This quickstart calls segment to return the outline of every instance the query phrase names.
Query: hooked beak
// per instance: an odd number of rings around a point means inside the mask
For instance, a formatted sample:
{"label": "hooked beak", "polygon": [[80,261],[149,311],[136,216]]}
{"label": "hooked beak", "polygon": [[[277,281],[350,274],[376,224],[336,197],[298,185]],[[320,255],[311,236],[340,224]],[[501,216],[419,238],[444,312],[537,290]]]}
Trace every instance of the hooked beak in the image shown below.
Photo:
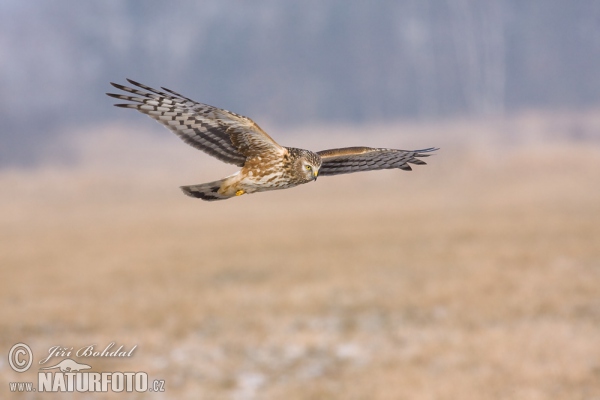
{"label": "hooked beak", "polygon": [[313,173],[314,177],[315,182],[316,181],[318,176],[319,171],[317,170],[316,169]]}

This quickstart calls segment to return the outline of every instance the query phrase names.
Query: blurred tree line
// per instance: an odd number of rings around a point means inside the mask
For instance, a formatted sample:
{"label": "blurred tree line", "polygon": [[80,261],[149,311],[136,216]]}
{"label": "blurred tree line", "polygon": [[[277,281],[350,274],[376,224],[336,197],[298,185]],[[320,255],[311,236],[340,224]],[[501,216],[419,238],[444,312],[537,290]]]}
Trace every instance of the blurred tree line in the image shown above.
{"label": "blurred tree line", "polygon": [[497,115],[524,109],[574,109],[596,105],[600,100],[600,2],[596,0],[483,0],[282,1],[262,0],[161,1],[111,0],[98,2],[5,0],[0,6],[0,116],[4,125],[1,132],[0,164],[35,157],[31,149],[43,145],[65,126],[134,117],[131,113],[116,113],[103,93],[109,90],[108,81],[123,82],[126,76],[156,86],[166,86],[198,100],[275,123],[300,124],[311,122],[369,122],[403,118],[430,119],[453,116]]}

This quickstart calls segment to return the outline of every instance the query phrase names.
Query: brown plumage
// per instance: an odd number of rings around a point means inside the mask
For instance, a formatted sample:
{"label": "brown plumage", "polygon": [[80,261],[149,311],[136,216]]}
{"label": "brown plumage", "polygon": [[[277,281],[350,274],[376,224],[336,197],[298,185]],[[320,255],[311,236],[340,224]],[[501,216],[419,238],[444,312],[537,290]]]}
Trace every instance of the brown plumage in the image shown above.
{"label": "brown plumage", "polygon": [[280,146],[251,119],[226,110],[199,103],[163,87],[164,92],[128,79],[136,88],[110,83],[116,88],[132,95],[106,93],[110,96],[130,102],[115,106],[136,109],[163,124],[188,144],[213,156],[224,162],[240,166],[241,170],[230,176],[214,182],[180,187],[186,195],[209,201],[221,200],[240,195],[263,191],[288,188],[316,180],[318,176],[342,174],[362,171],[397,168],[410,171],[409,163],[420,165],[426,164],[420,158],[437,149],[431,148],[420,150],[400,150],[380,148],[353,147],[325,150],[315,153],[307,150]]}

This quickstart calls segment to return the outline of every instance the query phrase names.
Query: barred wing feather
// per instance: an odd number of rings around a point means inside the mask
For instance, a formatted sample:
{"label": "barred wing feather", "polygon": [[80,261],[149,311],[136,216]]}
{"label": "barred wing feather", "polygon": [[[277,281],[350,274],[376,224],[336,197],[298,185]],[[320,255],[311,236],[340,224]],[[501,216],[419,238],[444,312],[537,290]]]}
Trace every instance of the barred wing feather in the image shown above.
{"label": "barred wing feather", "polygon": [[430,148],[419,150],[401,150],[382,148],[356,147],[343,148],[326,150],[317,152],[320,156],[322,160],[322,165],[319,172],[320,176],[336,175],[364,171],[387,169],[402,169],[408,171],[413,170],[409,164],[422,165],[427,164],[418,158],[427,157],[431,154],[426,154],[439,149],[435,148]]}
{"label": "barred wing feather", "polygon": [[271,150],[282,152],[282,148],[251,119],[229,111],[194,101],[174,91],[163,87],[164,92],[129,79],[129,83],[139,88],[133,88],[111,82],[114,87],[132,95],[106,93],[110,96],[130,103],[118,104],[115,106],[135,109],[151,117],[172,131],[185,142],[198,149],[224,162],[242,167],[248,157],[254,155],[253,150]]}

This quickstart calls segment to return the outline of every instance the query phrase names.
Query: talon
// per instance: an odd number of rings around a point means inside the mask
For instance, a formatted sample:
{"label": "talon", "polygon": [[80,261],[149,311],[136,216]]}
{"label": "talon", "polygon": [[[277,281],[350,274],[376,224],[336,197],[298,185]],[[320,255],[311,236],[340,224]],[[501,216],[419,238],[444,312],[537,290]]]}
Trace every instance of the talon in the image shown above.
{"label": "talon", "polygon": [[235,193],[236,196],[240,196],[246,193],[245,192],[243,189],[241,189],[239,190]]}

